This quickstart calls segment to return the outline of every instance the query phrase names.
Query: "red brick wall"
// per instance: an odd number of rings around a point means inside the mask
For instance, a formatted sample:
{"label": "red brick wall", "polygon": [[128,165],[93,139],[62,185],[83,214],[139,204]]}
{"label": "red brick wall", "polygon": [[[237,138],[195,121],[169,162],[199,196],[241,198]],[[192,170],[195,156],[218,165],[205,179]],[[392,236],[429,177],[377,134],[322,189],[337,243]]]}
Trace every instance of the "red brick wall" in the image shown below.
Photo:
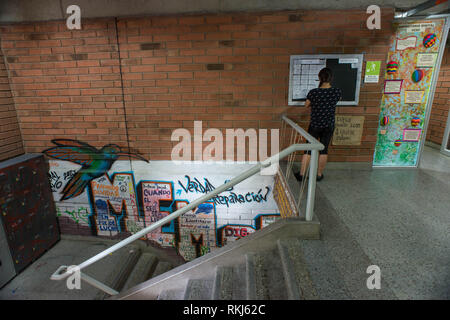
{"label": "red brick wall", "polygon": [[437,84],[430,117],[426,140],[441,145],[448,117],[448,114],[450,106],[450,43],[448,40],[444,54]]}
{"label": "red brick wall", "polygon": [[12,95],[10,88],[8,76],[2,52],[0,50],[0,161],[5,160],[20,155],[24,153],[20,129]]}
{"label": "red brick wall", "polygon": [[[128,130],[130,145],[151,159],[170,159],[170,153],[175,142],[170,141],[172,130],[181,127],[192,129],[194,120],[203,120],[203,128],[279,128],[281,114],[286,112],[306,127],[308,117],[305,107],[287,107],[289,69],[289,56],[295,54],[332,53],[365,53],[365,60],[381,60],[384,68],[394,10],[382,9],[382,30],[367,30],[366,24],[367,15],[364,10],[342,11],[305,11],[247,14],[149,17],[119,19],[118,25],[125,98],[125,112],[121,101],[122,96],[114,19],[82,20],[82,30],[67,30],[64,21],[2,26],[2,47],[6,56],[26,151],[33,152],[49,147],[51,138],[74,138],[99,146],[109,143],[126,144]],[[338,107],[338,114],[365,115],[365,124],[361,146],[331,147],[330,161],[360,161],[371,162],[376,138],[383,79],[377,84],[363,84],[358,107]]]}

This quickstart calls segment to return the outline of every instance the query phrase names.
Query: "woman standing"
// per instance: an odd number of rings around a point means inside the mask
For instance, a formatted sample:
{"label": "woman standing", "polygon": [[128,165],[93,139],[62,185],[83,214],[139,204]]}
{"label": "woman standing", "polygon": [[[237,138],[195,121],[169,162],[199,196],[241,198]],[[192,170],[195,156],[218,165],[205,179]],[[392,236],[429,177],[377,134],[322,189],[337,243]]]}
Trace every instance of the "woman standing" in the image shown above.
{"label": "woman standing", "polygon": [[[328,146],[331,140],[334,131],[335,119],[335,111],[337,102],[342,98],[342,91],[338,88],[331,87],[332,73],[329,68],[323,68],[318,75],[320,82],[318,88],[309,91],[305,104],[306,108],[311,108],[311,117],[308,131],[312,136],[320,141],[325,147],[324,149],[319,152],[319,159],[317,177],[317,181],[323,180],[323,171],[326,165],[328,157]],[[298,181],[302,181],[309,163],[311,153],[310,151],[306,151],[302,158],[301,171],[294,174]]]}

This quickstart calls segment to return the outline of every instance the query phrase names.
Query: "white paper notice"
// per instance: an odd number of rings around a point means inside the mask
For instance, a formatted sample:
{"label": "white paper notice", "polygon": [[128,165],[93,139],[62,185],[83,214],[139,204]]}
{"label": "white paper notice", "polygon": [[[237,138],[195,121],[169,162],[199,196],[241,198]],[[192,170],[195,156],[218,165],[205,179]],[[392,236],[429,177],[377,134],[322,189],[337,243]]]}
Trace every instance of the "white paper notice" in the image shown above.
{"label": "white paper notice", "polygon": [[437,53],[418,53],[417,58],[417,62],[416,66],[419,67],[427,68],[428,67],[434,67],[437,57]]}
{"label": "white paper notice", "polygon": [[319,59],[300,59],[294,61],[292,80],[292,100],[302,100],[306,99],[308,92],[313,89],[318,87],[319,83],[318,74],[320,70],[326,67],[326,61]]}
{"label": "white paper notice", "polygon": [[301,63],[302,65],[313,64],[321,64],[320,59],[303,59],[302,61],[301,59]]}
{"label": "white paper notice", "polygon": [[408,48],[414,48],[416,47],[417,37],[414,36],[403,39],[397,39],[397,43],[396,50],[404,50]]}
{"label": "white paper notice", "polygon": [[325,68],[325,64],[318,64],[316,65],[312,65],[308,66],[310,67],[309,71],[310,69],[310,74],[315,74],[317,77],[322,68]]}
{"label": "white paper notice", "polygon": [[424,94],[424,91],[405,91],[405,103],[410,104],[418,104],[422,103],[423,98]]}
{"label": "white paper notice", "polygon": [[405,129],[403,132],[403,140],[406,141],[418,141],[420,140],[421,130],[419,129]]}
{"label": "white paper notice", "polygon": [[385,80],[385,86],[384,93],[387,94],[398,94],[401,92],[402,80]]}
{"label": "white paper notice", "polygon": [[397,27],[400,29],[406,29],[406,33],[425,32],[427,28],[428,29],[434,29],[435,27],[435,23],[423,23],[419,24],[402,24]]}
{"label": "white paper notice", "polygon": [[339,63],[342,64],[356,64],[358,63],[358,59],[356,58],[341,58],[343,59],[339,59]]}
{"label": "white paper notice", "polygon": [[300,74],[301,72],[301,60],[294,60],[294,64],[293,73],[296,74]]}
{"label": "white paper notice", "polygon": [[293,87],[293,99],[302,99],[303,97],[303,95],[301,91],[301,77],[298,75],[294,75],[293,78],[292,89]]}

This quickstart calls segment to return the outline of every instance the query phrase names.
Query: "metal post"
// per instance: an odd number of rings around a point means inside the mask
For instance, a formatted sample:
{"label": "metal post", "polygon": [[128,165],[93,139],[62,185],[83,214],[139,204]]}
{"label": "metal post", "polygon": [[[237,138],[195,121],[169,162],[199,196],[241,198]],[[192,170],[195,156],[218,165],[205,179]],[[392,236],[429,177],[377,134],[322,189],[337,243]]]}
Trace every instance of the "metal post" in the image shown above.
{"label": "metal post", "polygon": [[312,221],[313,216],[314,212],[314,205],[315,193],[317,173],[318,163],[318,157],[319,153],[318,150],[311,150],[310,169],[309,176],[308,189],[306,209],[306,221]]}

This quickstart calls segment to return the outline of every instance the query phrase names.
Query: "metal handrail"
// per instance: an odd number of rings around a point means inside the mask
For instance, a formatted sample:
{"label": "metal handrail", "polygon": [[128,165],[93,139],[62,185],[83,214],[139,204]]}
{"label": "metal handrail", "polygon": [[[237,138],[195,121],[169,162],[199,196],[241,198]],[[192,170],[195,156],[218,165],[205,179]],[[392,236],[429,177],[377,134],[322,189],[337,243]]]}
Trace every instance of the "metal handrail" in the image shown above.
{"label": "metal handrail", "polygon": [[309,144],[293,144],[275,155],[270,157],[237,176],[210,192],[198,198],[184,207],[179,209],[154,223],[103,251],[85,261],[74,268],[70,268],[67,266],[61,266],[54,272],[50,278],[52,280],[62,280],[73,274],[75,269],[79,271],[83,280],[92,279],[88,283],[111,295],[115,295],[117,291],[90,277],[81,273],[81,270],[98,261],[112,253],[142,237],[158,228],[163,226],[187,212],[197,207],[201,204],[207,201],[259,172],[262,168],[266,168],[273,164],[278,164],[279,160],[282,159],[292,153],[299,151],[311,150],[311,159],[310,176],[308,190],[307,204],[305,218],[307,221],[311,221],[313,217],[315,190],[318,156],[318,151],[324,148],[322,144],[291,120],[284,115],[281,118],[285,121],[308,140]]}

